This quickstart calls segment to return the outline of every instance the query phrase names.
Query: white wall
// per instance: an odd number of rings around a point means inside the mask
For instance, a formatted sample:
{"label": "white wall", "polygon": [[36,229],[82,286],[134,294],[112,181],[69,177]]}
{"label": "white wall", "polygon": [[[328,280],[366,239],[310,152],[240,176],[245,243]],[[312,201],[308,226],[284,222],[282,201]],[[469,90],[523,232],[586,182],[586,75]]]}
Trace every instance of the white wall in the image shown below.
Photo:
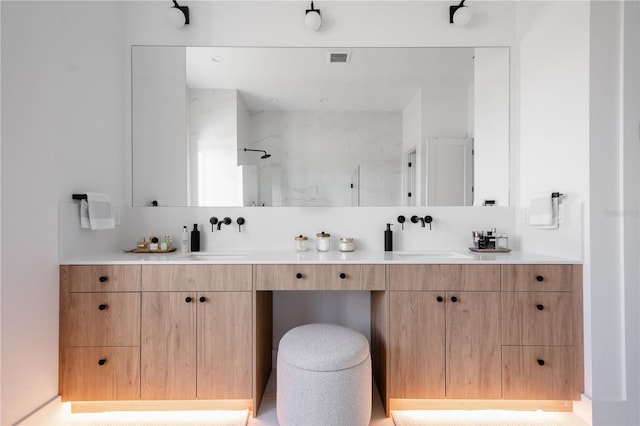
{"label": "white wall", "polygon": [[[0,424],[12,424],[57,394],[58,330],[58,285],[59,203],[68,204],[76,215],[79,207],[71,203],[71,193],[89,191],[109,193],[116,205],[122,205],[124,189],[123,105],[125,101],[123,89],[122,10],[120,4],[109,2],[20,2],[2,1],[2,163],[1,167],[2,227],[1,327],[2,347],[0,371],[2,394]],[[76,246],[102,249],[120,239],[117,231],[81,231],[76,227]]]}

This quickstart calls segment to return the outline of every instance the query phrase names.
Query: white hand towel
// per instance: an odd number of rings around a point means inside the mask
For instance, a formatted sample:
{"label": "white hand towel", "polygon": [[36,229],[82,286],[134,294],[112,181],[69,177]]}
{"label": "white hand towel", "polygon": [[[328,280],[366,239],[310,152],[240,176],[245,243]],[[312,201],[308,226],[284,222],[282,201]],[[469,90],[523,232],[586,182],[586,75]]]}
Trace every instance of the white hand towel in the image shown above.
{"label": "white hand towel", "polygon": [[87,192],[87,200],[81,200],[80,207],[80,214],[81,228],[95,230],[110,229],[115,228],[115,220],[112,209],[110,196],[106,194]]}
{"label": "white hand towel", "polygon": [[531,200],[529,214],[529,224],[535,226],[552,226],[554,223],[554,218],[552,204],[552,199],[549,193],[547,195],[536,197]]}

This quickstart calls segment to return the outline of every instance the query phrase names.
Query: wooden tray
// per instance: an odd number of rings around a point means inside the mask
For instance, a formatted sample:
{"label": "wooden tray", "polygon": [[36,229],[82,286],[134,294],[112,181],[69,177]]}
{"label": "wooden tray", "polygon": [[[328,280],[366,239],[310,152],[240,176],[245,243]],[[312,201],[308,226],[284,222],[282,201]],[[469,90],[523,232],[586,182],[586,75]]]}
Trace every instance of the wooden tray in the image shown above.
{"label": "wooden tray", "polygon": [[133,249],[132,253],[168,253],[172,252],[176,250],[176,248],[175,247],[168,250],[154,250],[137,248]]}
{"label": "wooden tray", "polygon": [[511,251],[511,249],[507,248],[484,249],[481,249],[473,247],[469,247],[469,250],[473,252],[486,253],[507,253]]}

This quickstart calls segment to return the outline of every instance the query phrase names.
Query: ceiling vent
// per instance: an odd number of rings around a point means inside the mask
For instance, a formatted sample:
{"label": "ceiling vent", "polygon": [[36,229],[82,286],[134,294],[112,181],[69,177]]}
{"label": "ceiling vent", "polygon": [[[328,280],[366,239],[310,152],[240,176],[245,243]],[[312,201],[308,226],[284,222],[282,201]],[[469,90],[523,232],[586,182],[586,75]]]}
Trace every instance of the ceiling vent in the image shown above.
{"label": "ceiling vent", "polygon": [[327,52],[327,59],[329,63],[349,63],[351,59],[351,51],[347,50],[343,51],[331,51]]}

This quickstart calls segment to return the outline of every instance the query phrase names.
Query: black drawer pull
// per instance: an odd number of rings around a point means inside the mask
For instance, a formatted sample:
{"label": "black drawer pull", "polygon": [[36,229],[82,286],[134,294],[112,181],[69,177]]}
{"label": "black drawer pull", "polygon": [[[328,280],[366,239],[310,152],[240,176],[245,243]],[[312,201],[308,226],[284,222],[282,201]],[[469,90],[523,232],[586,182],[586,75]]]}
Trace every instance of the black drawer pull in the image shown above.
{"label": "black drawer pull", "polygon": [[456,296],[452,296],[450,300],[452,301],[450,302],[454,302],[454,303],[458,301],[458,298]]}
{"label": "black drawer pull", "polygon": [[443,302],[444,298],[441,296],[437,296],[436,300],[440,303]]}
{"label": "black drawer pull", "polygon": [[207,297],[201,296],[199,299],[200,302],[202,303],[206,302],[207,299],[205,298]]}
{"label": "black drawer pull", "polygon": [[98,309],[102,311],[103,310],[107,309],[108,307],[108,305],[104,304],[100,304],[98,307]]}
{"label": "black drawer pull", "polygon": [[302,273],[298,272],[296,275],[296,277],[297,279],[301,279],[303,277]]}
{"label": "black drawer pull", "polygon": [[345,273],[340,273],[339,275],[340,279],[345,279],[347,277]]}
{"label": "black drawer pull", "polygon": [[545,307],[541,304],[537,304],[536,307],[539,311],[542,311],[544,308]]}
{"label": "black drawer pull", "polygon": [[545,365],[545,361],[541,359],[538,359],[537,361],[538,365],[543,366]]}
{"label": "black drawer pull", "polygon": [[98,365],[102,366],[105,365],[105,364],[107,360],[105,359],[101,359],[98,361]]}
{"label": "black drawer pull", "polygon": [[537,277],[536,275],[536,279],[539,283],[540,282],[544,281],[544,277],[542,275],[538,275]]}
{"label": "black drawer pull", "polygon": [[191,298],[193,297],[186,297],[185,300],[186,303],[191,303],[193,299]]}
{"label": "black drawer pull", "polygon": [[102,283],[106,282],[108,281],[108,277],[106,276],[100,276],[99,278],[99,282]]}

